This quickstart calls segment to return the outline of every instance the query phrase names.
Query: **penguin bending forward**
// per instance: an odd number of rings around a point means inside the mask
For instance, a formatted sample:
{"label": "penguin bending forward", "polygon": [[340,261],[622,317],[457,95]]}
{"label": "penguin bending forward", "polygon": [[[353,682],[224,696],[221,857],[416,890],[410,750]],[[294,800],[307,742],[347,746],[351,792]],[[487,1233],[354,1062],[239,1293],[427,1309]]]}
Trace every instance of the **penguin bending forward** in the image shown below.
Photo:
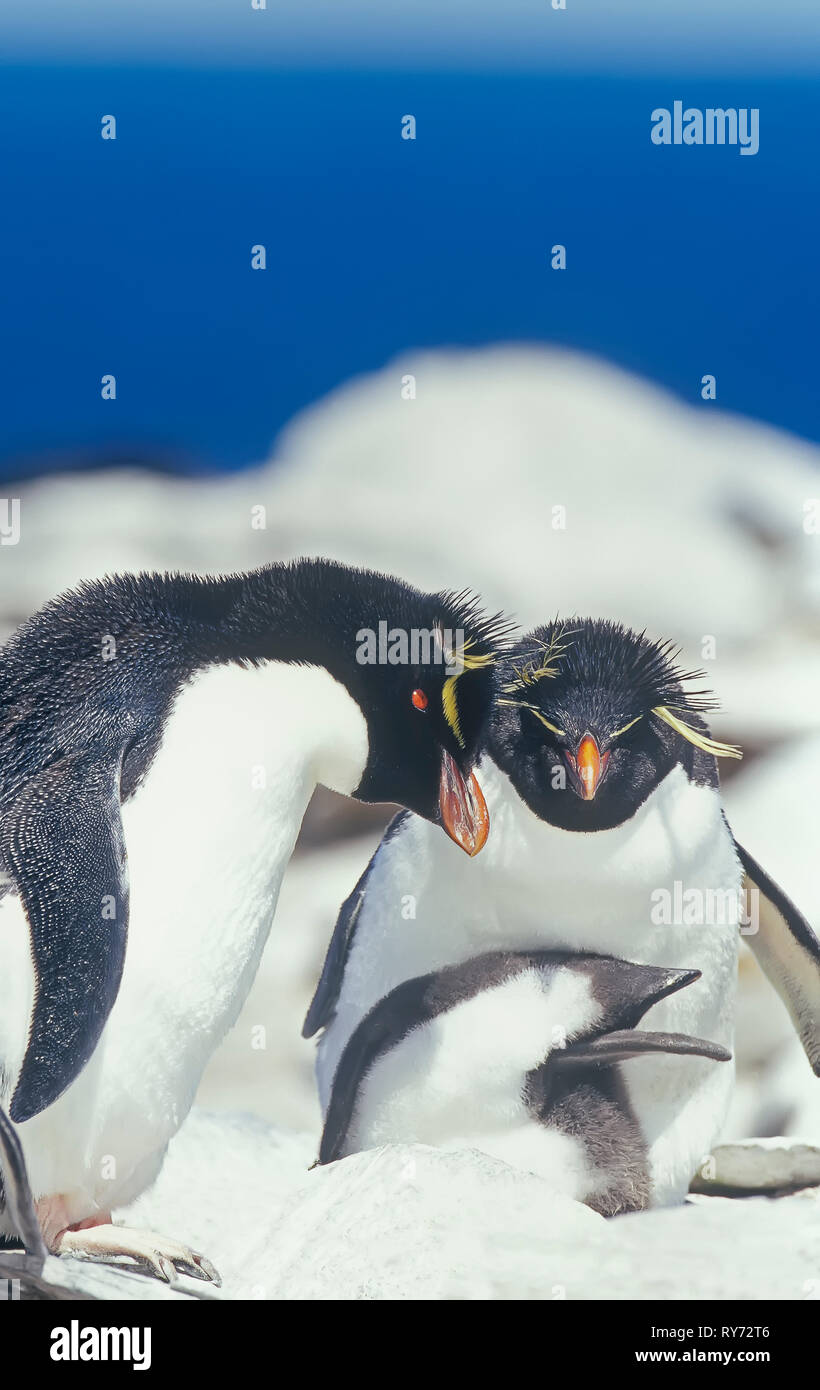
{"label": "penguin bending forward", "polygon": [[[470,765],[490,705],[493,663],[507,628],[466,594],[424,594],[397,579],[320,560],[305,560],[224,578],[142,574],[86,584],[45,606],[0,649],[0,1103],[16,1122],[46,1247],[58,1253],[131,1256],[166,1276],[170,1265],[210,1278],[208,1262],[172,1241],[111,1226],[110,1211],[135,1199],[155,1178],[170,1140],[187,1113],[208,1058],[238,1014],[254,977],[305,808],[317,783],[363,800],[398,802],[443,827],[470,857],[482,849],[488,830],[486,806]],[[12,1211],[26,1208],[22,1196],[0,1212],[0,1234],[17,1234]],[[386,661],[373,660],[381,623],[392,642]],[[4,1153],[16,1163],[15,1192],[21,1193],[19,1165],[5,1126]]]}
{"label": "penguin bending forward", "polygon": [[[577,620],[543,626],[521,640],[496,668],[496,700],[479,769],[493,825],[492,841],[469,875],[422,821],[403,813],[395,819],[356,888],[343,906],[304,1030],[307,1037],[323,1029],[316,1058],[320,1097],[326,1116],[345,1047],[367,1015],[398,986],[490,952],[579,951],[700,973],[686,990],[659,997],[639,1026],[698,1037],[731,1051],[739,931],[788,1005],[813,1069],[820,1070],[820,946],[806,920],[733,837],[721,804],[716,758],[740,752],[711,738],[703,716],[714,704],[676,664],[670,647],[608,621]],[[733,1065],[717,1067],[701,1056],[638,1056],[623,1069],[630,1105],[647,1145],[652,1200],[660,1204],[681,1200],[695,1171],[720,1135],[731,1096]]]}
{"label": "penguin bending forward", "polygon": [[493,952],[400,984],[375,1006],[351,1034],[335,1072],[318,1159],[325,1164],[351,1153],[389,1143],[423,1143],[446,1149],[473,1148],[548,1179],[553,1191],[585,1203],[605,1216],[640,1210],[650,1204],[652,1191],[647,1142],[630,1102],[619,1064],[633,1058],[662,1054],[727,1062],[731,1055],[718,1044],[681,1034],[639,1030],[637,1025],[651,1007],[697,981],[699,972],[633,964],[602,955],[536,952]]}

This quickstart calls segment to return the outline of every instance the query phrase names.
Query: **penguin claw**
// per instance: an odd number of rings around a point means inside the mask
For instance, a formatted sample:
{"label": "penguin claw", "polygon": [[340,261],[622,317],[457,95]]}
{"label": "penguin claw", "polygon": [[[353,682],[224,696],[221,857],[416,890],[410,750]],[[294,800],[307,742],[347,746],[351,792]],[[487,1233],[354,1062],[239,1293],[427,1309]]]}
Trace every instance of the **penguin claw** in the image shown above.
{"label": "penguin claw", "polygon": [[176,1270],[174,1265],[166,1258],[159,1253],[153,1261],[149,1259],[149,1263],[155,1274],[159,1278],[170,1284],[176,1282]]}
{"label": "penguin claw", "polygon": [[217,1287],[221,1287],[221,1277],[213,1264],[204,1256],[194,1251],[194,1253],[199,1272],[192,1277],[199,1277],[214,1283]]}
{"label": "penguin claw", "polygon": [[176,1269],[196,1279],[214,1283],[217,1287],[221,1287],[221,1278],[218,1272],[211,1262],[200,1252],[189,1250],[187,1259],[175,1258]]}
{"label": "penguin claw", "polygon": [[150,1275],[171,1285],[178,1284],[177,1273],[183,1273],[193,1278],[221,1286],[221,1278],[213,1265],[204,1255],[178,1242],[147,1231],[107,1224],[101,1224],[80,1229],[63,1231],[54,1245],[54,1252],[60,1255],[102,1263],[117,1263],[122,1256],[133,1260],[140,1273]]}

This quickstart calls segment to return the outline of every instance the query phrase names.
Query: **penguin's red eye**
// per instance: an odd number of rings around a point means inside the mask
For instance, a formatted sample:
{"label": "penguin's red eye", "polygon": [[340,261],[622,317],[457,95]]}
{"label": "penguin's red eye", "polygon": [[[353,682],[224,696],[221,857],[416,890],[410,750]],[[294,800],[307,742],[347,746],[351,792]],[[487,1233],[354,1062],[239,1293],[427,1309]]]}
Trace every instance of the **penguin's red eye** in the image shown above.
{"label": "penguin's red eye", "polygon": [[418,688],[412,692],[411,700],[414,707],[419,710],[425,710],[428,705],[428,697],[422,689]]}

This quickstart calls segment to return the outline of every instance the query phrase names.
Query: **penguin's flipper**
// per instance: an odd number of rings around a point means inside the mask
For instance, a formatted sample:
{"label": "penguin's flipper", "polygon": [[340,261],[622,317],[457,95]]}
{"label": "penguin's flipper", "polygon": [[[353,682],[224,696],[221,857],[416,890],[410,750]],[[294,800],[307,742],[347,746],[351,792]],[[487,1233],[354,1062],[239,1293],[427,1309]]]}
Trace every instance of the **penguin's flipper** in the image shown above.
{"label": "penguin's flipper", "polygon": [[731,1054],[724,1047],[710,1040],[677,1033],[652,1032],[632,1029],[614,1031],[575,1043],[569,1043],[565,1049],[552,1051],[550,1058],[551,1067],[560,1069],[585,1064],[600,1066],[610,1065],[648,1054],[666,1053],[675,1055],[703,1057],[718,1062],[731,1061]]}
{"label": "penguin's flipper", "polygon": [[402,810],[390,822],[377,848],[352,892],[341,906],[316,990],[302,1028],[302,1036],[309,1039],[330,1022],[341,990],[344,973],[359,914],[364,902],[368,880],[378,855],[382,849],[400,830],[411,814]]}
{"label": "penguin's flipper", "polygon": [[341,906],[319,980],[302,1028],[302,1037],[307,1039],[313,1036],[331,1021],[340,992],[347,958],[355,930],[356,922],[364,900],[366,883],[373,863],[372,859],[351,893]]}
{"label": "penguin's flipper", "polygon": [[786,1005],[814,1073],[820,1076],[820,942],[805,917],[748,852],[735,839],[735,846],[746,876],[746,885],[757,890],[759,906],[757,930],[745,936],[761,967]]}
{"label": "penguin's flipper", "polygon": [[78,1076],[95,1049],[118,992],[124,963],[128,918],[128,895],[126,861],[119,802],[119,768],[74,756],[62,758],[29,780],[0,820],[0,858],[13,878],[28,920],[35,976],[35,997],[28,1045],[9,1109],[12,1120],[20,1124],[52,1104]]}
{"label": "penguin's flipper", "polygon": [[325,1118],[318,1160],[319,1165],[328,1164],[342,1157],[349,1129],[354,1116],[361,1083],[376,1060],[416,1025],[426,1022],[439,1011],[431,990],[440,976],[433,974],[404,981],[376,1004],[355,1030],[345,1046],[334,1077],[332,1091]]}

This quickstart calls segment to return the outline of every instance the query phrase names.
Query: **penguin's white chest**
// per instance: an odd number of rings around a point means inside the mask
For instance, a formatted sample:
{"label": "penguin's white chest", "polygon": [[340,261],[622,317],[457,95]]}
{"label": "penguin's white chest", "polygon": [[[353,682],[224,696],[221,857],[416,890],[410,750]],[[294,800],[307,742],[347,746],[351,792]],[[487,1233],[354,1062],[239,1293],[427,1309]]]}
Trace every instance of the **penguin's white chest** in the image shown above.
{"label": "penguin's white chest", "polygon": [[[121,989],[93,1059],[61,1099],[20,1129],[36,1194],[76,1193],[77,1221],[101,1208],[124,1204],[154,1178],[168,1141],[186,1115],[208,1057],[236,1018],[252,982],[275,910],[280,885],[309,797],[320,780],[348,793],[359,783],[367,758],[367,729],[358,705],[323,668],[270,664],[253,670],[225,666],[203,673],[182,693],[165,728],[161,745],[140,789],[122,809],[130,889],[128,946]],[[18,899],[5,899],[0,911],[0,990],[0,1058],[11,1088],[24,1051],[32,988],[27,927]]]}

